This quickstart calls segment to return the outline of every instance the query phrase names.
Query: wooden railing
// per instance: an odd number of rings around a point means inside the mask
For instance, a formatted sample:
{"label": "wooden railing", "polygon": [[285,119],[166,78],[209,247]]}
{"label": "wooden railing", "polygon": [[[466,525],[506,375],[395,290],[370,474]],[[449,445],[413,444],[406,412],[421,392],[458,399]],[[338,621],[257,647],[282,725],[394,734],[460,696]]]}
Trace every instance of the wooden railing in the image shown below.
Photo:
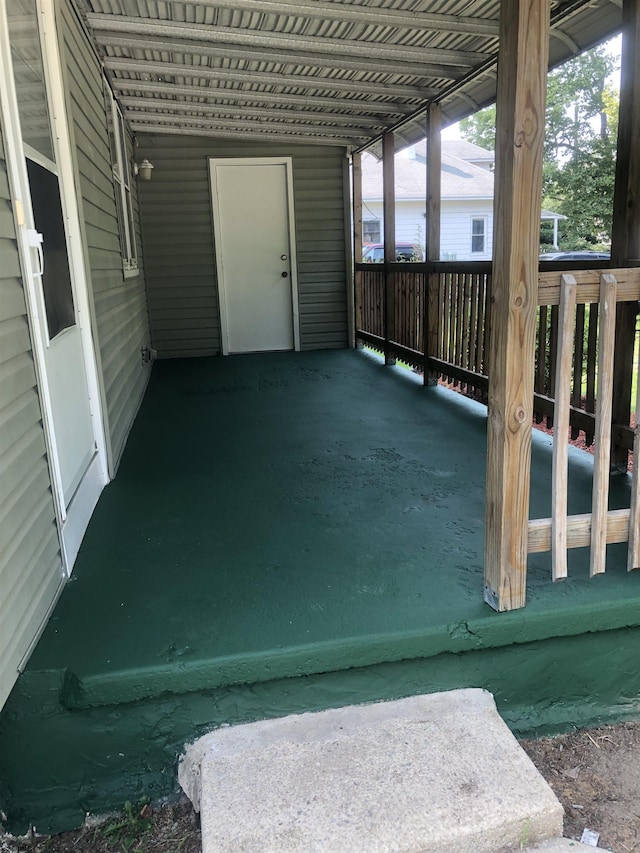
{"label": "wooden railing", "polygon": [[[576,438],[582,430],[587,447],[595,443],[593,509],[589,515],[566,517],[567,441],[554,441],[553,518],[531,521],[529,525],[529,553],[553,550],[553,577],[566,576],[566,548],[592,545],[592,575],[604,570],[606,543],[629,541],[629,568],[640,565],[639,426],[612,422],[611,408],[616,304],[640,300],[640,270],[595,270],[540,272],[538,296],[539,313],[537,333],[533,411],[535,419],[553,427],[556,435]],[[356,337],[391,358],[399,358],[424,372],[425,382],[442,380],[468,394],[485,399],[488,387],[488,340],[491,306],[490,295],[491,263],[441,263],[356,265]],[[634,453],[633,500],[629,510],[608,511],[608,482],[611,446]]]}
{"label": "wooden railing", "polygon": [[[427,380],[439,380],[478,399],[486,401],[488,382],[488,342],[491,270],[491,262],[437,262],[428,264],[389,264],[385,270],[382,265],[358,264],[356,272],[356,303],[357,337],[388,357],[397,358],[424,372]],[[595,432],[598,307],[597,297],[593,303],[578,303],[575,318],[575,345],[572,355],[570,407],[569,411],[571,434],[575,440],[582,431],[586,447],[593,444]],[[559,306],[559,291],[548,280],[559,280],[560,272],[541,272],[534,386],[534,416],[537,423],[545,422],[548,428],[553,427]],[[613,444],[625,451],[632,450],[634,434],[628,424],[612,424]],[[574,273],[594,279],[600,273],[597,269]],[[425,304],[425,281],[429,302]]]}
{"label": "wooden railing", "polygon": [[[568,435],[572,404],[582,389],[585,324],[588,309],[587,340],[595,345],[587,347],[586,372],[587,393],[595,403],[595,413],[587,435],[595,445],[592,502],[592,513],[573,516],[567,514],[568,452],[567,441],[555,440],[553,446],[552,513],[550,518],[529,521],[528,552],[552,551],[552,574],[555,581],[567,576],[567,552],[569,548],[590,546],[590,575],[605,572],[607,543],[628,542],[628,570],[640,568],[640,427],[636,426],[632,447],[634,454],[630,509],[609,511],[609,482],[613,425],[612,420],[613,384],[617,305],[640,299],[640,280],[636,271],[611,271],[581,276],[580,282],[575,274],[548,275],[540,281],[541,299],[553,302],[555,317],[549,361],[553,366],[554,425],[556,437]],[[637,395],[635,423],[640,423],[640,395]],[[633,437],[635,431],[625,428]]]}
{"label": "wooden railing", "polygon": [[[388,357],[396,357],[421,370],[469,393],[485,396],[487,388],[486,354],[489,304],[488,296],[491,263],[389,264],[386,271],[377,265],[363,264],[356,269],[356,336]],[[430,326],[426,339],[429,351],[425,357],[425,339],[426,323]]]}

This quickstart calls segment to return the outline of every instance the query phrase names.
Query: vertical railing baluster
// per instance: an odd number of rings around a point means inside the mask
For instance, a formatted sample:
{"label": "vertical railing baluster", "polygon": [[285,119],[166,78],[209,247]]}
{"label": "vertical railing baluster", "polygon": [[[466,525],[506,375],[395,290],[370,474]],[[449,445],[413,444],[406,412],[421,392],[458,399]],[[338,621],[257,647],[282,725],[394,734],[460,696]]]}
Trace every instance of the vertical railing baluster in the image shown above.
{"label": "vertical railing baluster", "polygon": [[[598,345],[598,325],[599,305],[593,302],[589,307],[586,379],[586,411],[593,414],[595,413],[596,402],[596,368]],[[585,437],[586,445],[589,446],[593,443],[595,433],[593,427],[585,432]]]}
{"label": "vertical railing baluster", "polygon": [[[470,322],[471,312],[470,308],[471,288],[471,282],[474,274],[469,274],[464,277],[463,310],[463,331],[461,348],[462,350],[462,358],[461,365],[466,369],[470,369],[469,358]],[[463,392],[468,392],[470,387],[467,383],[463,383],[462,388]]]}
{"label": "vertical railing baluster", "polygon": [[[585,306],[584,304],[578,304],[576,311],[575,340],[573,375],[573,385],[571,403],[576,408],[582,408],[582,382],[584,355]],[[578,438],[580,430],[579,427],[573,426],[571,430],[571,438],[574,440]]]}
{"label": "vertical railing baluster", "polygon": [[639,354],[637,369],[635,420],[635,433],[633,449],[633,462],[632,485],[630,519],[628,561],[628,571],[640,568],[640,354]]}
{"label": "vertical railing baluster", "polygon": [[[557,343],[558,335],[558,319],[559,309],[557,305],[552,305],[550,312],[550,327],[548,347],[549,364],[548,375],[548,396],[554,399],[555,395],[556,367]],[[548,429],[554,427],[554,420],[553,415],[548,415],[546,421]]]}
{"label": "vertical railing baluster", "polygon": [[[478,370],[477,347],[477,342],[479,338],[478,319],[478,298],[479,282],[481,275],[477,274],[473,274],[472,279],[470,301],[470,319],[469,342],[469,369],[476,373]],[[473,385],[473,391],[475,392],[477,386]]]}
{"label": "vertical railing baluster", "polygon": [[567,577],[567,516],[568,494],[568,435],[570,415],[572,359],[574,338],[574,323],[577,285],[574,275],[562,275],[561,282],[558,324],[555,388],[555,428],[553,445],[552,504],[552,576],[554,581]]}
{"label": "vertical railing baluster", "polygon": [[[534,389],[537,394],[545,394],[546,390],[547,339],[547,324],[548,308],[545,304],[538,308],[538,327],[536,351],[536,370],[534,380]],[[543,420],[543,416],[539,409],[536,409],[535,399],[534,398],[534,412],[536,424]]]}
{"label": "vertical railing baluster", "polygon": [[600,316],[596,417],[596,435],[592,507],[590,576],[605,572],[606,558],[607,523],[611,448],[613,381],[613,367],[615,340],[617,283],[614,275],[606,273],[601,275],[600,284]]}
{"label": "vertical railing baluster", "polygon": [[[451,281],[452,275],[446,272],[444,276],[443,313],[443,353],[442,357],[444,361],[449,361],[449,347],[450,343],[449,334],[451,310]],[[447,378],[443,373],[443,379]]]}

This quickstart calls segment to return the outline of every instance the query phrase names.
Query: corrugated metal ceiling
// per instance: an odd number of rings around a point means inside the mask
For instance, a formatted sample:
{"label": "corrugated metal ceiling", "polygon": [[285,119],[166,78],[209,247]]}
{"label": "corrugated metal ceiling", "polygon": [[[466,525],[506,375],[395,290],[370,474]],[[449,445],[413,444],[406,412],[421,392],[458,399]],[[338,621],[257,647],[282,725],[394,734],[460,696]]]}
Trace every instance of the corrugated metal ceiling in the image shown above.
{"label": "corrugated metal ceiling", "polygon": [[[262,137],[274,141],[342,145],[353,149],[376,141],[384,129],[395,127],[399,147],[424,136],[422,112],[430,100],[439,100],[447,125],[495,99],[499,0],[217,0],[161,2],[157,0],[76,0],[102,55],[115,92],[134,131],[185,133],[231,138]],[[551,66],[619,31],[621,20],[620,0],[552,0]]]}

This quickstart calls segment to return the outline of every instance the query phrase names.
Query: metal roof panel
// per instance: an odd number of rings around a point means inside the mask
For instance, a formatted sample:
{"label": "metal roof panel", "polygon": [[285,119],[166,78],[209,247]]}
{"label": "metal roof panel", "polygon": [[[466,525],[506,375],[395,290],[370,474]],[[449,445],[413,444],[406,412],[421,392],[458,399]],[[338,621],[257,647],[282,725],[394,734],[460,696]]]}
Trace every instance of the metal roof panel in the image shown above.
{"label": "metal roof panel", "polygon": [[[148,112],[155,125],[175,128],[176,114],[185,116],[200,104],[199,119],[216,116],[216,109],[233,105],[240,117],[243,105],[253,124],[236,125],[235,131],[255,136],[276,126],[281,133],[309,135],[309,111],[319,114],[313,134],[321,136],[324,116],[326,139],[334,139],[337,124],[345,130],[344,139],[350,139],[344,117],[352,114],[354,134],[369,143],[379,140],[382,103],[387,127],[395,126],[397,148],[424,136],[424,116],[418,113],[433,98],[441,103],[446,125],[495,100],[497,35],[500,0],[203,0],[199,3],[150,0],[75,0],[94,35],[117,93],[125,95],[124,113],[128,118]],[[620,28],[621,11],[612,0],[552,0],[552,33],[549,58],[552,66],[608,37]],[[150,97],[173,106],[151,109],[145,103]],[[152,92],[144,85],[157,84]],[[166,85],[165,97],[158,89]]]}

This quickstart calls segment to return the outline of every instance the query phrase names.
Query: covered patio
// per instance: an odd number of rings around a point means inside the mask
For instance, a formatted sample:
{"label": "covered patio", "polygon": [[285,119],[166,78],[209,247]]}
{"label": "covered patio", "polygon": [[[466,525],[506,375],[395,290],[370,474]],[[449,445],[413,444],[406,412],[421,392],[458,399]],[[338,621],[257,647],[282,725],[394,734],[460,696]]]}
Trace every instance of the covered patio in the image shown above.
{"label": "covered patio", "polygon": [[[38,301],[21,290],[41,286],[27,222],[6,182],[5,250],[19,298],[8,331],[21,342],[4,377],[7,412],[21,415],[6,453],[15,486],[3,518],[22,551],[7,564],[24,609],[4,603],[14,622],[29,614],[30,631],[5,627],[7,701],[0,716],[0,806],[14,829],[58,830],[130,800],[174,795],[178,754],[199,732],[247,720],[467,686],[487,688],[514,731],[539,732],[638,714],[640,629],[640,531],[640,477],[625,473],[630,448],[638,460],[640,436],[629,420],[640,270],[639,158],[640,0],[595,5],[585,0],[538,0],[426,3],[415,14],[403,0],[334,3],[323,0],[211,0],[175,2],[42,2],[60,61],[44,58],[71,126],[62,183],[75,198],[80,354],[91,378],[77,400],[89,423],[86,452],[101,470],[89,483],[91,502],[64,485],[58,439],[70,436],[75,416],[47,379],[70,374],[44,369],[49,332],[32,349]],[[547,69],[623,27],[622,91],[611,261],[580,270],[567,264],[540,271],[538,252]],[[496,98],[498,110],[494,261],[467,269],[440,261],[440,130]],[[393,153],[427,134],[426,261],[407,268],[395,263]],[[383,155],[385,261],[374,271],[363,264],[359,159],[366,148]],[[534,413],[554,418],[558,433],[585,426],[595,435],[595,458],[532,431]],[[27,149],[18,109],[19,85],[1,130],[10,125],[28,199]],[[258,338],[276,283],[283,299],[277,318],[285,337]],[[485,392],[489,409],[435,384],[442,374]],[[579,411],[585,330],[592,411]],[[18,8],[12,45],[39,22]],[[31,557],[42,528],[53,551]],[[282,228],[277,241],[265,226],[277,219]],[[366,342],[384,356],[354,348]],[[33,432],[38,451],[21,440]]]}
{"label": "covered patio", "polygon": [[[79,554],[74,573],[1,719],[0,750],[20,809],[39,818],[38,828],[62,826],[106,805],[114,785],[124,785],[127,798],[169,793],[175,783],[165,764],[199,729],[290,712],[465,686],[484,686],[495,694],[500,711],[518,732],[558,729],[577,722],[638,713],[632,698],[640,687],[637,667],[640,575],[627,573],[625,545],[609,546],[607,573],[590,580],[588,549],[572,549],[568,580],[552,584],[549,554],[530,557],[527,608],[499,615],[482,601],[485,479],[486,408],[442,387],[424,388],[421,377],[401,366],[388,368],[370,352],[346,351],[260,354],[220,359],[177,360],[157,364],[117,476],[102,495]],[[532,511],[542,516],[550,512],[551,438],[536,432],[533,449]],[[585,512],[590,500],[594,457],[577,450],[570,455],[570,511]],[[612,480],[612,507],[629,505],[629,477]],[[24,763],[24,743],[30,743],[30,762]]]}

